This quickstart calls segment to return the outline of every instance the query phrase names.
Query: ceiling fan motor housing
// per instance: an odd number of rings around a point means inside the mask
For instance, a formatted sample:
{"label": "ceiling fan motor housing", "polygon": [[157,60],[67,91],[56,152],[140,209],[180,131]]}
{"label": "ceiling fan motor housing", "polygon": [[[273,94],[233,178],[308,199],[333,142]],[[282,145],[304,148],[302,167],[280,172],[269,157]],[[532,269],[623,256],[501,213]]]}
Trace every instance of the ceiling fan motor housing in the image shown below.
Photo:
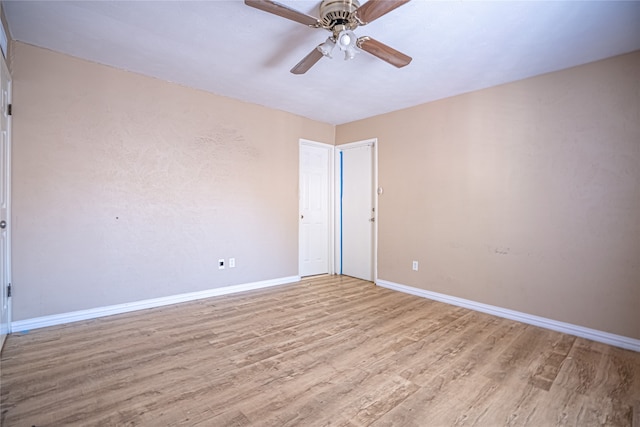
{"label": "ceiling fan motor housing", "polygon": [[333,31],[338,26],[342,29],[354,30],[358,26],[358,22],[355,16],[355,11],[361,6],[357,0],[323,0],[320,6],[320,17],[323,28]]}

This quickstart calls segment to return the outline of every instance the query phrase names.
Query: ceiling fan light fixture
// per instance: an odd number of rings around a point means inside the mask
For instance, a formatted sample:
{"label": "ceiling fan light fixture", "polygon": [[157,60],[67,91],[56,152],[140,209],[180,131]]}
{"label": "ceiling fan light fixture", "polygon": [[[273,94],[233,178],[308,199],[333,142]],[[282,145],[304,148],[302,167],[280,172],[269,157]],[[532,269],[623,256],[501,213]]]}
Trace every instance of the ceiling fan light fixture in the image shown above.
{"label": "ceiling fan light fixture", "polygon": [[320,52],[325,56],[329,58],[332,58],[331,54],[336,45],[335,41],[330,37],[328,37],[326,41],[317,47]]}
{"label": "ceiling fan light fixture", "polygon": [[339,47],[343,51],[350,47],[355,47],[357,39],[354,32],[350,30],[343,30],[336,36],[337,43]]}
{"label": "ceiling fan light fixture", "polygon": [[354,32],[350,30],[345,29],[338,34],[336,38],[339,49],[345,53],[345,60],[349,60],[354,58],[357,51],[356,44],[357,38]]}
{"label": "ceiling fan light fixture", "polygon": [[349,46],[351,43],[351,38],[349,34],[345,32],[344,34],[341,34],[340,38],[340,42],[341,46]]}
{"label": "ceiling fan light fixture", "polygon": [[349,48],[345,50],[345,60],[349,60],[354,59],[355,55],[357,52],[358,51],[354,48]]}

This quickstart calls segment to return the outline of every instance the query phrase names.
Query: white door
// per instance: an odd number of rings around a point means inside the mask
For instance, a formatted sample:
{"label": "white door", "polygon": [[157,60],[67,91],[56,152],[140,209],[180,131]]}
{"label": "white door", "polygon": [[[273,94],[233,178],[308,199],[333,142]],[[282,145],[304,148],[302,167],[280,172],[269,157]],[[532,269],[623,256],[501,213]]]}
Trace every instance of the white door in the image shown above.
{"label": "white door", "polygon": [[370,281],[374,281],[374,227],[375,223],[374,186],[374,142],[367,142],[362,144],[356,144],[336,147],[340,150],[341,210],[341,273],[350,276]]}
{"label": "white door", "polygon": [[10,137],[10,124],[9,109],[11,93],[11,78],[3,57],[0,54],[0,90],[1,94],[0,129],[0,295],[0,350],[9,331],[9,297],[8,293],[10,278],[10,233],[8,224],[10,217]]}
{"label": "white door", "polygon": [[300,218],[299,235],[299,273],[301,277],[329,273],[330,245],[331,238],[329,225],[330,221],[330,171],[333,147],[329,145],[304,141],[300,141],[300,147],[299,196],[300,200],[299,211]]}

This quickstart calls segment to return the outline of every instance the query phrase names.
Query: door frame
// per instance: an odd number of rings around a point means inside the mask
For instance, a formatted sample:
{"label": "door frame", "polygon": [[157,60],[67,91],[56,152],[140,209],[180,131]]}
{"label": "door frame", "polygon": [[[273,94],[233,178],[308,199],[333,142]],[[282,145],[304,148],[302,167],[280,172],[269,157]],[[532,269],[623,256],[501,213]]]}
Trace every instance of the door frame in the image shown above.
{"label": "door frame", "polygon": [[[328,215],[327,222],[328,238],[327,252],[328,274],[335,274],[334,252],[335,244],[335,235],[334,231],[335,225],[335,220],[334,203],[335,197],[334,193],[335,155],[335,147],[332,145],[315,141],[299,138],[298,162],[300,162],[300,152],[303,145],[327,150],[328,157],[327,186],[327,209]],[[301,268],[301,253],[302,249],[300,243],[301,236],[300,205],[300,163],[298,165],[298,275],[300,278]]]}
{"label": "door frame", "polygon": [[[373,203],[375,211],[373,218],[374,218],[372,242],[372,270],[373,283],[377,284],[378,276],[378,222],[379,217],[378,198],[380,189],[378,182],[378,138],[370,138],[368,139],[337,145],[335,147],[334,165],[340,165],[340,153],[346,149],[369,145],[372,146],[372,155],[373,159],[372,172],[372,191]],[[334,251],[335,255],[334,263],[338,275],[340,272],[341,253],[340,242],[341,224],[339,220],[340,216],[340,186],[341,180],[339,167],[334,167],[335,171],[334,176],[334,216],[335,220],[334,237],[335,247]]]}

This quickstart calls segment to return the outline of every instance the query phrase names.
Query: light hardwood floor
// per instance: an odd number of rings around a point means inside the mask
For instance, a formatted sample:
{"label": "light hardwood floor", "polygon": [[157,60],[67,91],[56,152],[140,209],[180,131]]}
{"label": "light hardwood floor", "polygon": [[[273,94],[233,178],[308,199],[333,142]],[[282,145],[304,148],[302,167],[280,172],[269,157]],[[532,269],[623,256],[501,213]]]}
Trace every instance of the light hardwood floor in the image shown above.
{"label": "light hardwood floor", "polygon": [[3,426],[130,425],[169,426],[177,425],[200,426],[520,426],[591,425],[630,426],[640,401],[640,354],[559,333],[381,288],[349,277],[324,276],[285,286],[220,297],[11,335],[1,357]]}

